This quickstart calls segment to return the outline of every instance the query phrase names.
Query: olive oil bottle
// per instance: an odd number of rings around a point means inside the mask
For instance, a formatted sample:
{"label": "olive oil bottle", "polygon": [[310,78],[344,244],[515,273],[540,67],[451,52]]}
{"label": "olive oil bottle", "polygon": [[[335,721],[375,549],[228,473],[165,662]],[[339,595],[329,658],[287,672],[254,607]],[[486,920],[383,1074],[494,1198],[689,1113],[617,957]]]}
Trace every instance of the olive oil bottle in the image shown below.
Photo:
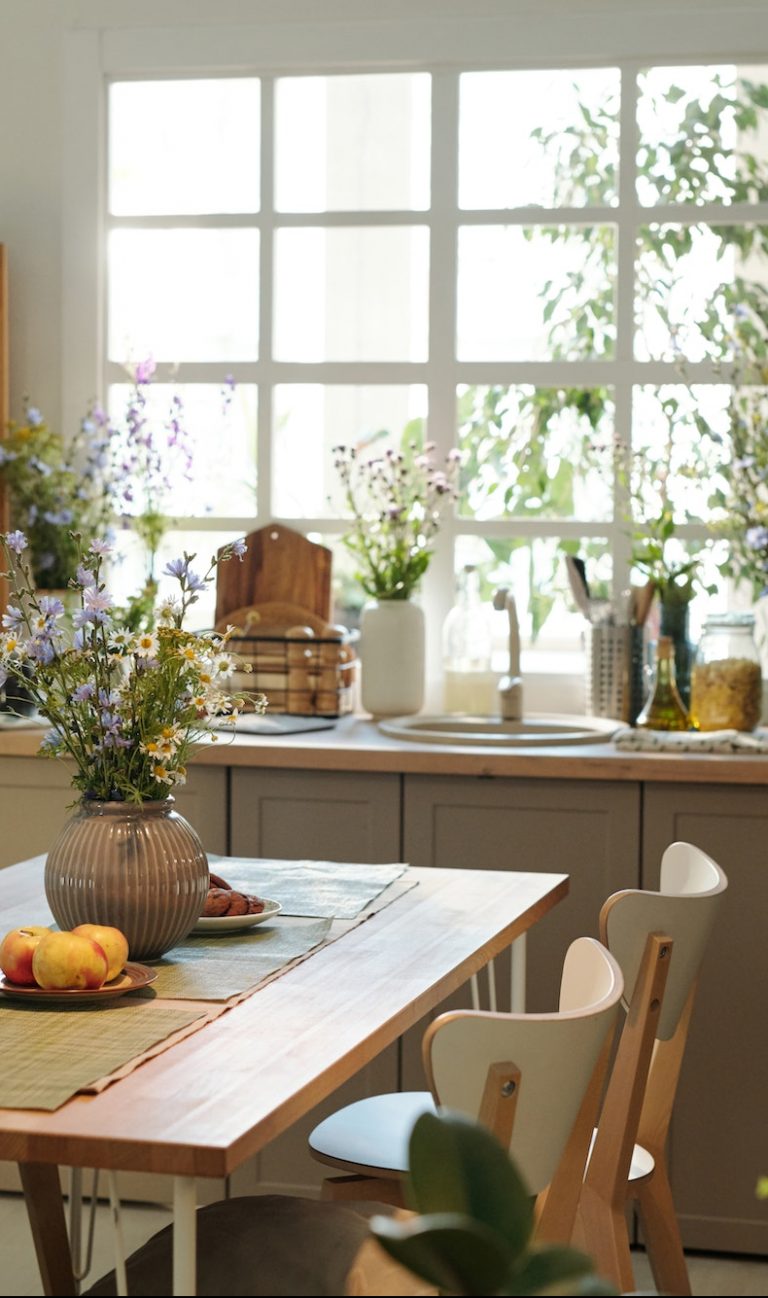
{"label": "olive oil bottle", "polygon": [[678,691],[676,683],[674,651],[674,644],[672,638],[667,636],[658,636],[656,655],[651,688],[647,699],[635,723],[638,728],[663,731],[684,731],[689,729],[689,716]]}

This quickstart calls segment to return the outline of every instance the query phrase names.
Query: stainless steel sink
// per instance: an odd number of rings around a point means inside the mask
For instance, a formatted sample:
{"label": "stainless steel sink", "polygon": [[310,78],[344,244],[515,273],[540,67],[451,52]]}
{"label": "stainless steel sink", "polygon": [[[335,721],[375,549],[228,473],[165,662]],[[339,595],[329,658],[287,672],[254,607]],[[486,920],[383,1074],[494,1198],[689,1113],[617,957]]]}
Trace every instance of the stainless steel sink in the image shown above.
{"label": "stainless steel sink", "polygon": [[555,746],[606,742],[623,723],[612,719],[590,716],[547,714],[530,714],[521,721],[503,720],[499,718],[462,715],[403,716],[380,721],[379,728],[384,734],[401,739],[426,743],[457,744],[475,746]]}

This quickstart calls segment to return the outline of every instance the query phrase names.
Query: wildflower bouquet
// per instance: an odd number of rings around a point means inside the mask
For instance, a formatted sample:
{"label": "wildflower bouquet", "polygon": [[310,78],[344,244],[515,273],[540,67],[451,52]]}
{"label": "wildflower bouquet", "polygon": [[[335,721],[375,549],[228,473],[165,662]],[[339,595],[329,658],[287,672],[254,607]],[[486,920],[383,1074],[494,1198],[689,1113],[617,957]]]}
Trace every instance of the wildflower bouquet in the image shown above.
{"label": "wildflower bouquet", "polygon": [[379,599],[409,599],[428,568],[444,507],[458,498],[457,480],[461,454],[457,449],[449,453],[444,470],[437,468],[432,459],[434,444],[428,442],[421,451],[414,442],[403,451],[387,450],[383,457],[360,459],[355,449],[342,446],[334,448],[335,462],[345,493],[346,503],[353,517],[351,529],[341,539],[360,565],[357,576],[366,594]]}
{"label": "wildflower bouquet", "polygon": [[[191,569],[194,554],[170,562],[164,572],[178,581],[179,593],[159,606],[156,630],[132,634],[119,627],[112,617],[113,601],[100,576],[110,545],[95,539],[84,552],[75,536],[80,558],[70,586],[77,593],[79,606],[70,632],[62,628],[63,603],[55,597],[36,594],[28,561],[28,539],[18,530],[0,536],[13,598],[2,618],[0,645],[0,685],[10,677],[23,682],[41,714],[53,723],[41,746],[46,755],[72,757],[76,768],[73,783],[87,799],[140,802],[166,798],[173,787],[185,783],[186,764],[196,741],[208,734],[212,717],[234,724],[245,699],[227,695],[224,685],[236,662],[227,645],[234,627],[223,634],[197,634],[183,629],[184,614],[212,577],[218,562],[245,554],[245,542],[237,541],[214,557],[204,578]],[[264,696],[254,696],[255,710],[264,710]]]}
{"label": "wildflower bouquet", "polygon": [[103,534],[109,521],[113,498],[110,449],[110,432],[106,415],[95,405],[83,419],[78,434],[69,443],[47,424],[39,410],[27,403],[22,423],[12,422],[0,444],[0,479],[7,488],[11,514],[15,526],[24,531],[28,544],[30,565],[36,587],[42,590],[66,588],[77,567],[78,553],[74,533]]}

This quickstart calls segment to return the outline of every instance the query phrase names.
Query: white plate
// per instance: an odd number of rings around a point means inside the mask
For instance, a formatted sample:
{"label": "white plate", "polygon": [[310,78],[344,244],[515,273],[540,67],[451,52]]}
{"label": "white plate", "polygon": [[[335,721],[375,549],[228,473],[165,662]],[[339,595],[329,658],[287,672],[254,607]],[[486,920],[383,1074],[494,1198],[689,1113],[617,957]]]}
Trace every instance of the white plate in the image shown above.
{"label": "white plate", "polygon": [[282,909],[281,903],[265,899],[264,910],[260,913],[238,916],[200,917],[191,931],[194,933],[230,932],[249,928],[264,921],[275,917]]}

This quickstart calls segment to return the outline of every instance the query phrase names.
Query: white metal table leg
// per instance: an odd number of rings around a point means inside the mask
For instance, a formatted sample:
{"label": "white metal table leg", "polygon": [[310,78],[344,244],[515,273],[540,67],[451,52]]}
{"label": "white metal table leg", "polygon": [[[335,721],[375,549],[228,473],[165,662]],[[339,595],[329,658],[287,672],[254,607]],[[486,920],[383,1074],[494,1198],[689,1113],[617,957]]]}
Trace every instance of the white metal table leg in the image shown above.
{"label": "white metal table leg", "polygon": [[196,1293],[196,1181],[194,1177],[175,1176],[174,1182],[173,1269],[173,1290],[174,1298],[193,1298]]}
{"label": "white metal table leg", "polygon": [[115,1258],[116,1292],[119,1298],[126,1298],[128,1293],[126,1260],[120,1203],[116,1173],[110,1171],[107,1175],[108,1180],[109,1196],[112,1219],[113,1239]]}
{"label": "white metal table leg", "polygon": [[526,1008],[526,934],[524,933],[511,944],[511,972],[510,1003],[512,1012],[524,1013]]}
{"label": "white metal table leg", "polygon": [[76,1282],[76,1288],[78,1293],[83,1276],[82,1267],[82,1185],[83,1173],[81,1168],[71,1167],[70,1172],[69,1201],[69,1227],[70,1249],[72,1260],[72,1267]]}

